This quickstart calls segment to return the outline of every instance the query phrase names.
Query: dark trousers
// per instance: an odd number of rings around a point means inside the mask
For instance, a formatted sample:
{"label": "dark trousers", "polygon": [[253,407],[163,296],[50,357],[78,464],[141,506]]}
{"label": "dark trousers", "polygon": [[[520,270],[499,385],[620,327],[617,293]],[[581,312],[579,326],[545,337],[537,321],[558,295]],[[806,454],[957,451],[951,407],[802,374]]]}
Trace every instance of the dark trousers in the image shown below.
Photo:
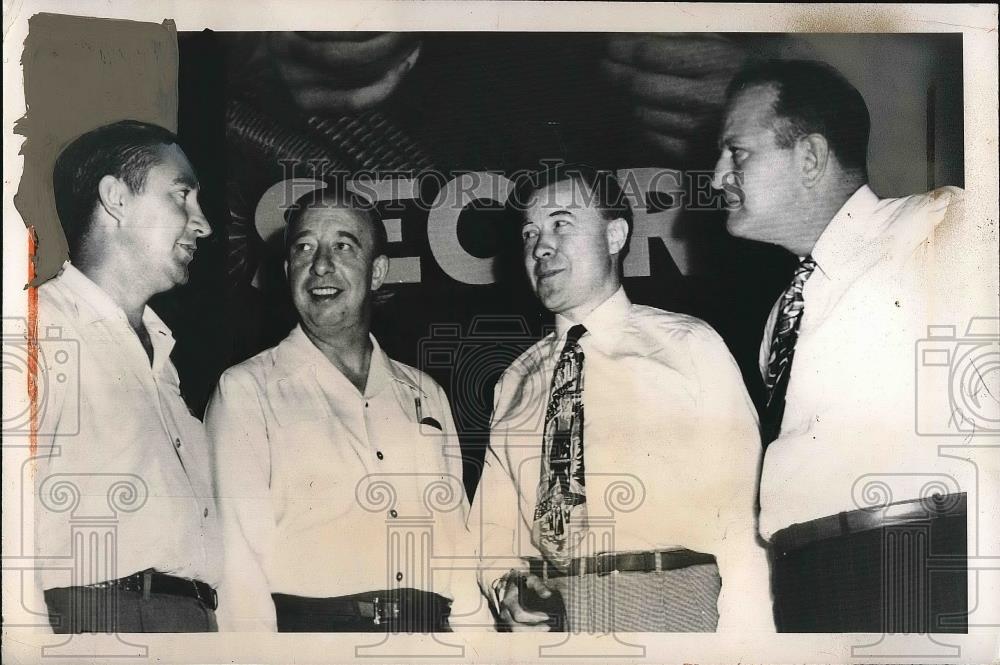
{"label": "dark trousers", "polygon": [[772,549],[772,585],[776,626],[779,632],[967,633],[967,560],[966,515],[961,512],[822,539],[788,551]]}
{"label": "dark trousers", "polygon": [[195,598],[153,593],[145,597],[142,592],[111,588],[69,587],[45,590],[44,594],[49,613],[50,623],[55,633],[108,633],[177,632],[216,632],[218,628],[214,611]]}
{"label": "dark trousers", "polygon": [[[437,594],[411,589],[398,589],[389,591],[368,592],[330,598],[319,598],[280,594],[271,594],[276,610],[277,627],[279,632],[405,632],[412,633],[449,632],[450,600]],[[359,603],[372,604],[376,597],[382,603],[397,603],[398,617],[376,622],[372,616],[365,616],[348,608]]]}

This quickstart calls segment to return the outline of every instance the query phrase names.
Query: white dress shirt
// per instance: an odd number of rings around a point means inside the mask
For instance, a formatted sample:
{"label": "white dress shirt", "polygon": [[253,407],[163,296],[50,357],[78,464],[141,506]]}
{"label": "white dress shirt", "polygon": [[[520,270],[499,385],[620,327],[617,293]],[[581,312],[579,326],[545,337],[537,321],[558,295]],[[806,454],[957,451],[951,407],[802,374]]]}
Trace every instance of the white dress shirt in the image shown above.
{"label": "white dress shirt", "polygon": [[[215,448],[227,554],[220,599],[220,627],[230,630],[274,630],[275,620],[271,592],[321,598],[394,588],[414,588],[454,598],[450,557],[472,548],[466,542],[465,520],[468,510],[462,479],[461,453],[448,401],[442,389],[426,374],[387,357],[374,338],[368,380],[362,394],[307,337],[297,326],[282,343],[224,372],[205,417]],[[398,528],[417,534],[412,543]],[[469,581],[466,595],[474,594],[474,582]],[[426,526],[428,541],[420,535]]]}
{"label": "white dress shirt", "polygon": [[[582,321],[588,332],[580,341],[584,356],[584,448],[588,520],[596,541],[577,550],[583,557],[607,550],[620,552],[686,548],[716,556],[722,580],[719,629],[772,630],[766,554],[755,538],[754,502],[760,447],[756,416],[737,367],[721,338],[699,319],[630,303],[622,288]],[[556,316],[557,331],[534,345],[506,370],[496,385],[490,448],[472,512],[473,531],[482,530],[480,585],[487,591],[491,581],[516,565],[518,558],[542,556],[530,538],[540,472],[541,442],[552,374],[572,321]],[[599,521],[601,534],[613,532],[613,542],[602,541],[594,526]]]}
{"label": "white dress shirt", "polygon": [[[965,337],[971,316],[996,316],[996,247],[976,239],[975,220],[964,220],[961,189],[949,188],[898,199],[880,199],[865,185],[844,204],[820,237],[811,255],[818,265],[803,288],[804,308],[787,389],[786,406],[779,436],[767,449],[762,469],[760,528],[765,539],[789,525],[860,508],[971,489],[973,465],[939,453],[938,445],[962,442],[949,420],[949,359],[942,367],[927,362],[922,351],[929,346],[952,351],[976,341]],[[760,368],[764,374],[777,312],[776,303],[766,326],[760,354]],[[952,339],[928,340],[928,325],[954,326]]]}
{"label": "white dress shirt", "polygon": [[[97,583],[149,569],[217,585],[221,566],[221,534],[212,487],[211,457],[202,423],[191,414],[181,396],[178,375],[169,357],[174,341],[169,329],[148,306],[142,317],[153,348],[152,363],[122,310],[101,288],[68,263],[59,276],[38,287],[40,351],[47,364],[42,368],[46,389],[40,417],[36,482],[42,495],[36,506],[36,554],[43,558],[38,572],[42,589]],[[102,517],[114,525],[116,550],[110,555],[92,551],[88,534],[103,532]]]}

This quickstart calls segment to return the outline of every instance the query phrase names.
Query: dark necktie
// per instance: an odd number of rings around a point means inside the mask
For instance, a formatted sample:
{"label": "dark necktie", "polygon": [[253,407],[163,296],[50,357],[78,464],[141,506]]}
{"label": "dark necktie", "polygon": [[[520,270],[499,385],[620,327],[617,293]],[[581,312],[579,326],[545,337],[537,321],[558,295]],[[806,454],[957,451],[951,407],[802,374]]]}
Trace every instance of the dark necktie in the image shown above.
{"label": "dark necktie", "polygon": [[764,380],[767,400],[761,418],[762,443],[765,447],[778,436],[784,411],[786,393],[799,327],[804,309],[803,287],[816,267],[816,262],[808,256],[800,262],[796,269],[791,283],[782,295],[771,343],[766,376]]}
{"label": "dark necktie", "polygon": [[574,531],[576,536],[583,536],[579,529],[586,521],[586,507],[583,429],[584,419],[582,393],[584,356],[578,340],[587,332],[583,325],[575,325],[568,331],[567,338],[553,373],[544,426],[541,469],[533,527],[533,540],[548,561],[558,567],[568,568],[578,538],[570,538],[570,527],[577,527]]}

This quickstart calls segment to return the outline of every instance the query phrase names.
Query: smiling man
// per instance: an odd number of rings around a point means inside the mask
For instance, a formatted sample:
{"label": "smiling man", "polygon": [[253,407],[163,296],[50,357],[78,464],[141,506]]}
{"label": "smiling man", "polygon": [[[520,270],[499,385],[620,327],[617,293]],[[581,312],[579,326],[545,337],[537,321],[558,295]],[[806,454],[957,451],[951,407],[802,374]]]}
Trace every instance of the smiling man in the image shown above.
{"label": "smiling man", "polygon": [[[79,396],[75,395],[55,367],[46,369],[48,391],[41,416],[37,473],[41,503],[36,509],[36,553],[44,559],[38,574],[55,632],[176,632],[216,630],[214,590],[221,567],[221,534],[217,523],[208,444],[202,424],[191,415],[181,396],[178,375],[169,357],[174,341],[169,329],[147,304],[151,297],[185,283],[198,241],[212,232],[198,204],[198,179],[173,134],[161,127],[128,120],[89,131],[64,148],[54,167],[53,184],[58,213],[68,242],[70,260],[57,277],[38,288],[39,322],[43,331],[55,330],[79,351]],[[74,489],[80,512],[117,508],[115,548],[111,551],[81,551],[77,545],[73,521],[63,502],[66,486]],[[70,574],[65,559],[72,557],[76,570]],[[117,501],[130,493],[134,503]],[[96,496],[105,506],[91,506]]]}
{"label": "smiling man", "polygon": [[554,626],[581,632],[656,631],[772,630],[765,552],[755,541],[753,504],[759,449],[756,420],[737,368],[720,337],[699,319],[630,303],[620,283],[621,257],[627,246],[632,213],[613,175],[582,166],[564,165],[536,174],[515,189],[509,203],[520,219],[524,267],[532,288],[543,305],[555,315],[556,329],[515,361],[497,381],[490,447],[473,511],[474,533],[482,538],[479,583],[504,630],[548,630]]}
{"label": "smiling man", "polygon": [[[465,518],[468,508],[462,483],[460,448],[448,401],[442,389],[426,374],[387,357],[370,331],[373,294],[382,284],[388,269],[385,228],[370,204],[349,192],[337,192],[331,186],[303,196],[288,212],[286,272],[300,324],[278,345],[225,372],[205,416],[215,446],[227,552],[219,615],[224,629],[322,632],[447,631],[453,586],[447,573],[432,575],[407,563],[412,553],[395,551],[399,540],[389,534],[409,524],[434,522],[423,555],[450,557],[465,543]],[[449,505],[435,507],[428,497],[445,490]]]}

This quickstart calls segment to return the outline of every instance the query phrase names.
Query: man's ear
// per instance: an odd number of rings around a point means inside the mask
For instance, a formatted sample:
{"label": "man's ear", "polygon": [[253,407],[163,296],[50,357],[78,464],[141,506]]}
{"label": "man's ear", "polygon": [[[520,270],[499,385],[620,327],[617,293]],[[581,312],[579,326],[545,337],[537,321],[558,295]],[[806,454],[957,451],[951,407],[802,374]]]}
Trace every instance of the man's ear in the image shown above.
{"label": "man's ear", "polygon": [[803,183],[807,188],[811,188],[821,181],[828,167],[831,156],[827,139],[820,134],[813,133],[799,139],[796,147],[801,165]]}
{"label": "man's ear", "polygon": [[371,285],[371,290],[374,291],[381,287],[388,273],[389,259],[386,255],[379,255],[374,258],[373,265]]}
{"label": "man's ear", "polygon": [[609,253],[613,255],[620,253],[624,248],[628,239],[628,223],[622,218],[617,218],[607,223],[606,233],[606,237],[609,248]]}
{"label": "man's ear", "polygon": [[132,193],[127,184],[118,178],[109,174],[102,177],[98,184],[98,199],[101,207],[120,224],[124,218],[126,205]]}

